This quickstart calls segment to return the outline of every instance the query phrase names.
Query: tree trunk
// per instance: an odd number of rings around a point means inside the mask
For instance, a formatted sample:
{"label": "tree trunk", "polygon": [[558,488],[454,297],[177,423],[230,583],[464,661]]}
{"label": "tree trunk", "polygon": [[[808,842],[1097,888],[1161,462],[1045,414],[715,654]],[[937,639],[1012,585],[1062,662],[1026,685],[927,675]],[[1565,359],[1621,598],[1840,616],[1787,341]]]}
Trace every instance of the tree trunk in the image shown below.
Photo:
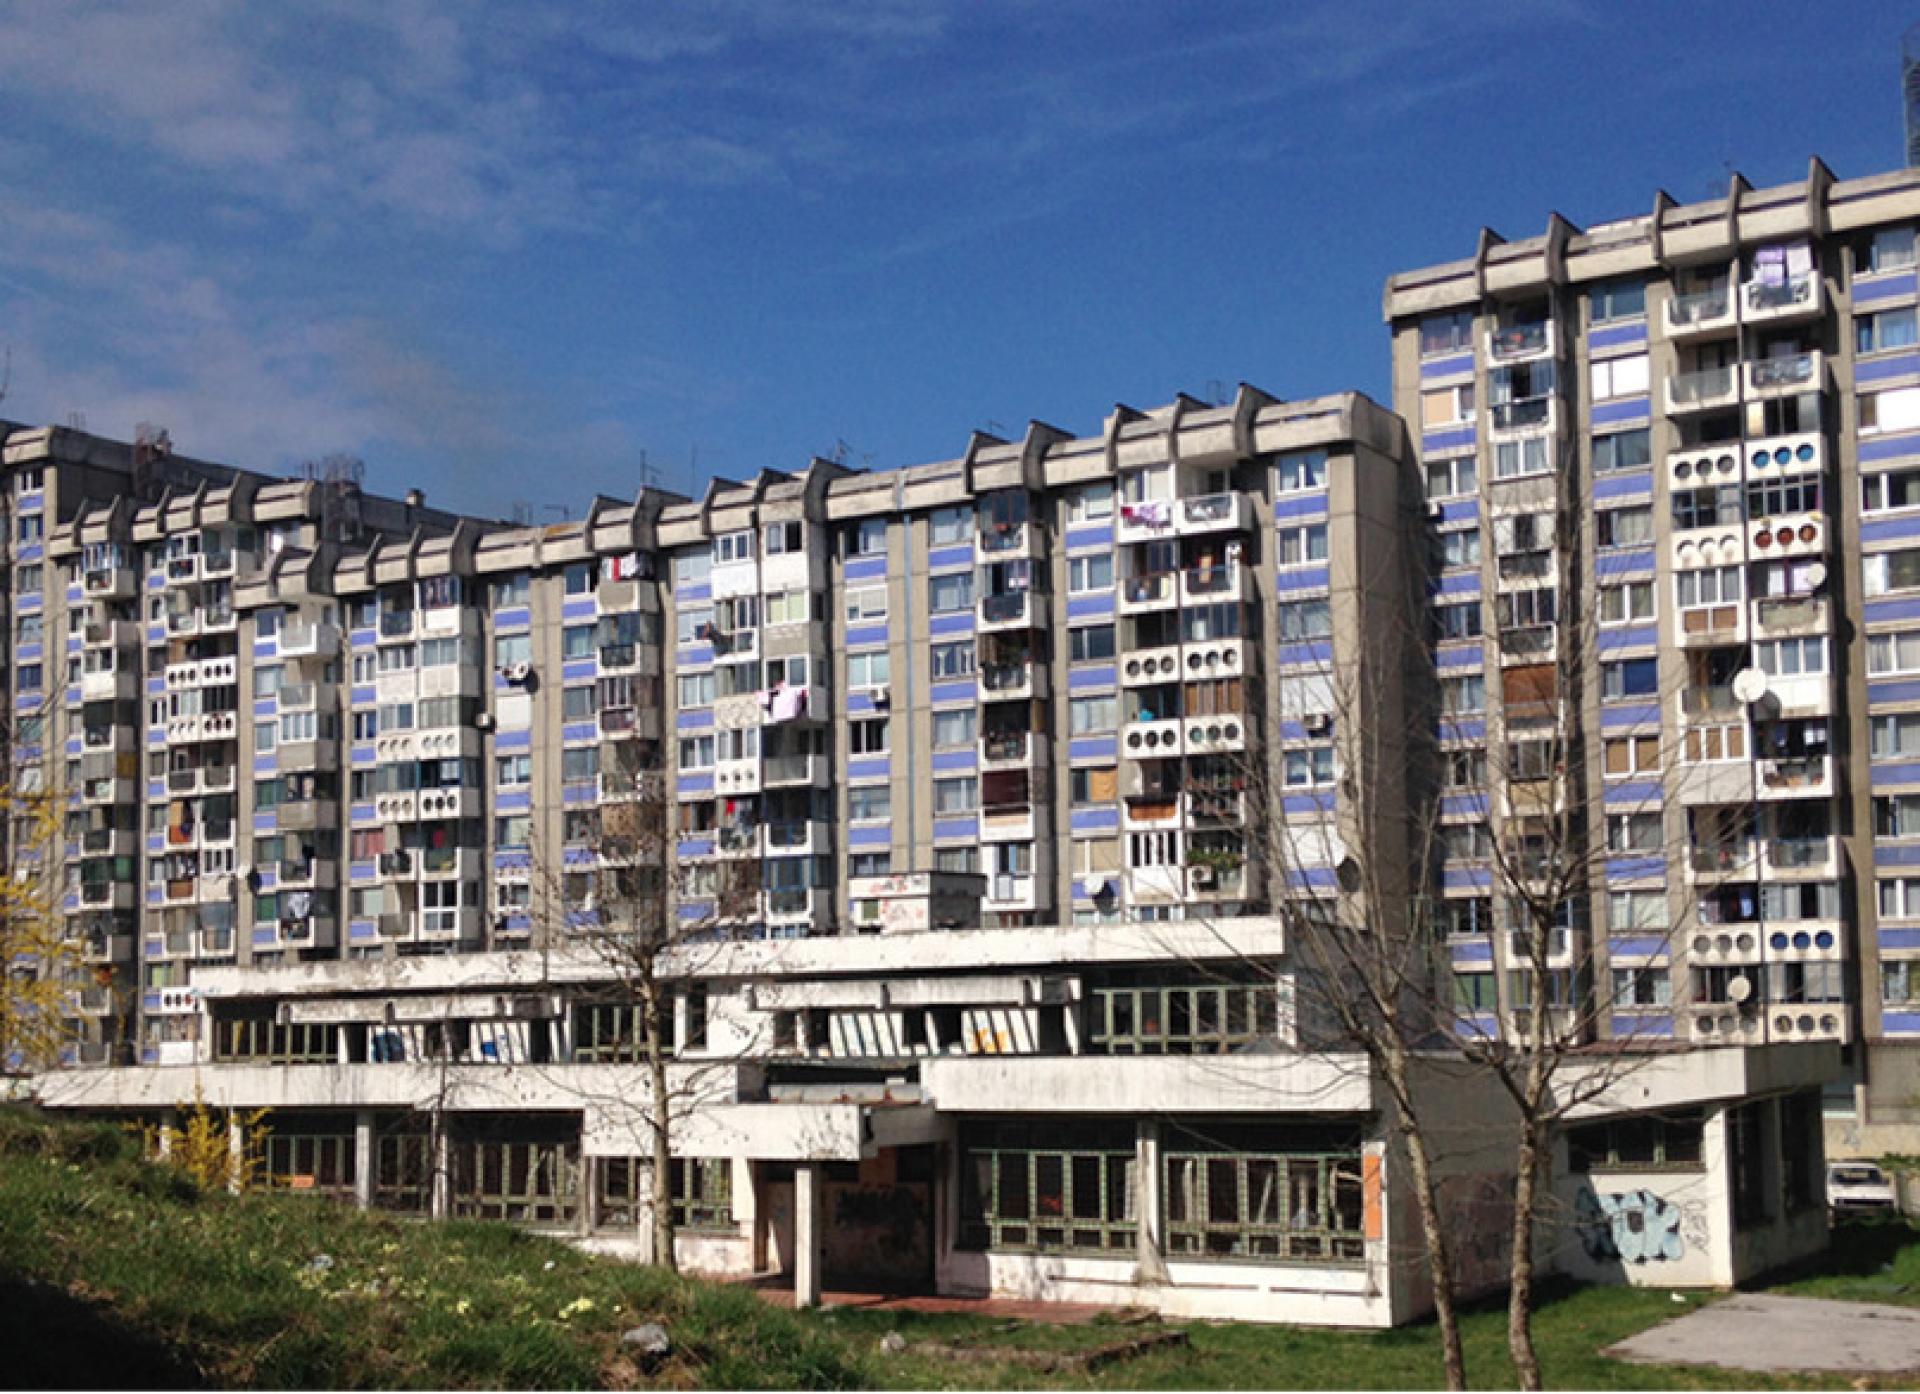
{"label": "tree trunk", "polygon": [[654,1262],[670,1271],[678,1272],[673,1205],[670,1105],[664,1014],[661,1009],[664,994],[658,983],[649,977],[642,985],[647,1030],[646,1047],[649,1076],[652,1155],[652,1223]]}
{"label": "tree trunk", "polygon": [[1436,1320],[1440,1332],[1447,1389],[1458,1391],[1467,1388],[1465,1362],[1455,1303],[1456,1299],[1450,1244],[1440,1211],[1424,1134],[1403,1112],[1401,1124],[1414,1177],[1426,1252]]}
{"label": "tree trunk", "polygon": [[1533,1339],[1532,1322],[1536,1196],[1542,1158],[1541,1126],[1536,1119],[1523,1119],[1516,1158],[1508,1323],[1508,1344],[1518,1388],[1535,1392],[1544,1388]]}

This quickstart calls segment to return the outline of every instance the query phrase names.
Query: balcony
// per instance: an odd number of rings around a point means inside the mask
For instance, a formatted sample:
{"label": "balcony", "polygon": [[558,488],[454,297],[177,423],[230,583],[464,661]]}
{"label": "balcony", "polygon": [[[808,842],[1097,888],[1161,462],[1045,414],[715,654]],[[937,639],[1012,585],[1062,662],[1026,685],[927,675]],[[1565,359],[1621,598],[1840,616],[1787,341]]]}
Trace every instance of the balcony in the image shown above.
{"label": "balcony", "polygon": [[1698,606],[1675,611],[1675,625],[1679,642],[1684,646],[1715,647],[1745,642],[1745,606],[1738,604],[1708,606]]}
{"label": "balcony", "polygon": [[1178,502],[1174,500],[1143,500],[1120,505],[1115,534],[1117,542],[1122,545],[1157,540],[1175,535],[1178,524]]}
{"label": "balcony", "polygon": [[978,609],[978,624],[981,631],[1034,627],[1044,623],[1043,608],[1034,592],[1028,590],[981,597]]}
{"label": "balcony", "polygon": [[714,785],[716,793],[724,796],[757,793],[762,787],[761,763],[757,756],[745,759],[717,761],[714,767]]}
{"label": "balcony", "polygon": [[1243,899],[1247,894],[1248,873],[1244,865],[1236,866],[1201,864],[1191,864],[1186,867],[1186,894],[1193,900],[1231,901]]}
{"label": "balcony", "polygon": [[1489,358],[1497,362],[1507,362],[1546,355],[1553,351],[1555,338],[1550,320],[1490,327],[1486,335],[1486,347]]}
{"label": "balcony", "polygon": [[1735,404],[1738,399],[1739,377],[1735,367],[1729,366],[1677,373],[1666,380],[1667,405],[1670,412],[1704,411],[1724,408]]}
{"label": "balcony", "polygon": [[992,521],[984,517],[980,521],[976,544],[980,553],[1002,558],[1034,555],[1036,543],[1035,529],[1032,521]]}
{"label": "balcony", "polygon": [[139,679],[129,666],[82,673],[80,684],[82,700],[86,702],[131,702],[139,693]]}
{"label": "balcony", "polygon": [[1178,501],[1178,532],[1182,535],[1198,535],[1227,532],[1244,532],[1253,528],[1253,508],[1250,498],[1238,493],[1228,492],[1185,498]]}
{"label": "balcony", "polygon": [[277,827],[282,831],[312,831],[319,828],[333,826],[337,817],[337,805],[332,798],[317,799],[299,799],[281,803],[277,809]]}
{"label": "balcony", "polygon": [[1832,629],[1828,600],[1820,595],[1799,597],[1762,599],[1758,602],[1755,613],[1756,636],[1760,638],[1777,638],[1829,633]]}
{"label": "balcony", "polygon": [[766,891],[762,898],[764,916],[770,927],[775,926],[788,930],[798,929],[831,928],[830,896],[827,891],[817,888],[781,888]]}
{"label": "balcony", "polygon": [[1124,655],[1119,662],[1119,677],[1122,686],[1137,686],[1158,684],[1179,681],[1181,673],[1181,650],[1176,644],[1159,647],[1133,650]]}
{"label": "balcony", "polygon": [[1022,803],[999,806],[983,806],[979,826],[981,840],[985,842],[1031,842],[1036,836],[1036,814],[1032,803]]}
{"label": "balcony", "polygon": [[1182,601],[1193,604],[1233,603],[1245,599],[1247,594],[1246,575],[1247,569],[1243,564],[1235,563],[1188,568],[1182,571],[1180,588]]}
{"label": "balcony", "polygon": [[1748,281],[1742,285],[1742,318],[1745,323],[1774,322],[1817,316],[1822,313],[1823,287],[1818,273],[1809,271],[1774,282]]}
{"label": "balcony", "polygon": [[1828,755],[1770,759],[1759,761],[1758,796],[1762,799],[1828,798],[1833,794],[1833,756]]}
{"label": "balcony", "polygon": [[198,634],[201,628],[201,611],[196,607],[169,607],[165,615],[165,626],[167,634],[171,637],[183,637]]}
{"label": "balcony", "polygon": [[1782,874],[1828,879],[1838,875],[1838,842],[1834,836],[1823,837],[1773,838],[1766,842],[1765,870],[1769,875]]}
{"label": "balcony", "polygon": [[1030,698],[1033,692],[1034,666],[1031,662],[982,666],[979,670],[981,685],[989,699]]}
{"label": "balcony", "polygon": [[1491,429],[1497,433],[1530,431],[1536,428],[1550,427],[1554,420],[1554,398],[1550,396],[1540,396],[1490,405],[1489,412]]}
{"label": "balcony", "polygon": [[282,711],[311,710],[316,706],[319,689],[319,685],[311,682],[302,683],[284,683],[279,690],[277,698]]}
{"label": "balcony", "polygon": [[1170,571],[1144,573],[1124,578],[1121,583],[1117,609],[1120,614],[1132,614],[1177,607],[1179,600],[1179,589],[1175,573]]}
{"label": "balcony", "polygon": [[1123,825],[1128,831],[1178,827],[1181,823],[1182,809],[1178,787],[1170,782],[1145,785],[1127,794],[1123,802]]}
{"label": "balcony", "polygon": [[1038,882],[1036,877],[1030,874],[994,873],[988,880],[986,900],[994,910],[1029,910],[1038,908]]}
{"label": "balcony", "polygon": [[1715,685],[1703,687],[1689,687],[1680,694],[1682,716],[1697,722],[1703,721],[1713,724],[1724,723],[1732,719],[1745,717],[1745,705],[1734,694],[1731,686]]}
{"label": "balcony", "polygon": [[763,851],[762,829],[758,823],[739,823],[717,827],[715,837],[716,850],[720,855],[730,857],[759,857]]}
{"label": "balcony", "polygon": [[1027,731],[983,732],[978,746],[982,767],[1009,768],[1029,767],[1046,759],[1046,738],[1040,734]]}
{"label": "balcony", "polygon": [[1746,448],[1747,479],[1760,480],[1778,474],[1821,472],[1824,467],[1825,451],[1824,438],[1819,432],[1805,432],[1789,435],[1760,438],[1748,442]]}
{"label": "balcony", "polygon": [[83,855],[89,857],[115,857],[136,855],[139,849],[139,836],[132,828],[86,828],[81,835],[81,847]]}
{"label": "balcony", "polygon": [[1246,645],[1244,640],[1226,639],[1190,643],[1184,646],[1181,656],[1187,680],[1198,680],[1239,676],[1246,669]]}
{"label": "balcony", "polygon": [[1735,322],[1735,300],[1730,288],[1724,287],[1671,297],[1666,304],[1665,321],[1669,338],[1680,339],[1731,329]]}
{"label": "balcony", "polygon": [[784,754],[764,757],[762,764],[762,782],[765,787],[796,786],[824,787],[828,781],[829,767],[828,757],[816,754]]}
{"label": "balcony", "polygon": [[133,801],[137,798],[137,787],[133,778],[129,777],[103,777],[84,779],[81,790],[83,803],[88,806],[100,806]]}
{"label": "balcony", "polygon": [[129,620],[109,621],[96,620],[87,622],[82,628],[83,645],[90,649],[122,649],[138,646],[141,636],[141,629],[137,623]]}
{"label": "balcony", "polygon": [[220,548],[207,550],[201,557],[201,572],[204,577],[233,577],[237,560],[235,553],[231,548]]}
{"label": "balcony", "polygon": [[1183,749],[1182,738],[1185,723],[1179,718],[1159,719],[1130,719],[1122,726],[1121,741],[1121,753],[1129,759],[1156,759],[1180,755]]}
{"label": "balcony", "polygon": [[132,910],[135,904],[135,888],[130,880],[92,880],[83,878],[80,885],[80,904],[88,911],[111,910]]}
{"label": "balcony", "polygon": [[1751,838],[1729,842],[1693,845],[1689,850],[1689,869],[1696,877],[1752,879],[1757,869],[1760,845]]}
{"label": "balcony", "polygon": [[108,600],[132,598],[137,593],[138,575],[130,566],[88,569],[84,572],[82,582],[85,595],[90,598]]}
{"label": "balcony", "polygon": [[383,611],[378,616],[378,637],[382,640],[408,639],[413,637],[415,626],[415,612],[411,610]]}
{"label": "balcony", "polygon": [[434,789],[421,789],[418,794],[419,817],[422,822],[477,817],[482,813],[483,796],[479,788],[445,787]]}
{"label": "balcony", "polygon": [[1247,724],[1243,716],[1235,712],[1221,715],[1205,717],[1190,717],[1185,720],[1185,754],[1221,753],[1243,750],[1246,746]]}
{"label": "balcony", "polygon": [[165,728],[165,740],[170,745],[190,744],[233,740],[238,736],[238,714],[229,711],[179,717],[169,721]]}
{"label": "balcony", "polygon": [[828,850],[830,840],[828,824],[817,820],[795,820],[769,823],[765,825],[765,845],[769,856],[807,856],[823,854]]}
{"label": "balcony", "polygon": [[1745,365],[1748,393],[1755,398],[1780,397],[1824,388],[1823,357],[1817,350],[1795,354],[1750,361]]}
{"label": "balcony", "polygon": [[336,626],[322,622],[313,623],[289,622],[282,625],[278,638],[277,651],[282,658],[313,656],[329,657],[337,654],[340,646],[340,633]]}
{"label": "balcony", "polygon": [[201,577],[201,559],[198,554],[170,558],[165,562],[164,573],[167,583],[171,585],[180,585],[197,583]]}

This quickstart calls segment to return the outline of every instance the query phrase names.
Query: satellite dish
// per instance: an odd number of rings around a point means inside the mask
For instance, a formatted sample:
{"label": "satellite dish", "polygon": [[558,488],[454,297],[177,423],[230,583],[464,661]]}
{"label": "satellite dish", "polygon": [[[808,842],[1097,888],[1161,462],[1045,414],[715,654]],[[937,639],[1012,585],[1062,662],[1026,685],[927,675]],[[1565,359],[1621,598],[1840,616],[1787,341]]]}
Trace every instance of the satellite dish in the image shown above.
{"label": "satellite dish", "polygon": [[1827,568],[1824,563],[1816,561],[1808,565],[1804,570],[1804,577],[1809,589],[1817,590],[1823,586],[1827,578]]}
{"label": "satellite dish", "polygon": [[1765,671],[1750,667],[1740,671],[1732,678],[1731,689],[1735,699],[1747,704],[1757,703],[1768,694],[1768,679]]}
{"label": "satellite dish", "polygon": [[1729,979],[1726,991],[1729,1000],[1737,1004],[1744,1003],[1751,998],[1753,991],[1752,981],[1746,976],[1740,975]]}

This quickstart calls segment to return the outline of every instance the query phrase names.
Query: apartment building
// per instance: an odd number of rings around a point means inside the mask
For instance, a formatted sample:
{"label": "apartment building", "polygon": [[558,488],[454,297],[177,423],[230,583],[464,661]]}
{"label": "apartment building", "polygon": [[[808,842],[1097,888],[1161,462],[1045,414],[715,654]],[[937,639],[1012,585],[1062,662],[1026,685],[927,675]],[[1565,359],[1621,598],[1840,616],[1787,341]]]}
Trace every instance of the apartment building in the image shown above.
{"label": "apartment building", "polygon": [[[1411,424],[1439,546],[1434,598],[1437,667],[1457,718],[1440,729],[1452,772],[1485,802],[1464,805],[1453,821],[1524,820],[1532,748],[1551,735],[1608,850],[1603,884],[1566,912],[1566,960],[1617,986],[1609,1032],[1692,1044],[1836,1041],[1846,1065],[1824,1099],[1829,1144],[1847,1153],[1910,1149],[1920,1125],[1920,811],[1920,340],[1915,328],[1920,178],[1913,170],[1842,182],[1815,160],[1803,182],[1757,190],[1736,176],[1724,197],[1684,206],[1660,193],[1648,213],[1581,230],[1554,215],[1543,235],[1511,242],[1485,231],[1470,258],[1392,276],[1386,289],[1396,404]],[[1462,835],[1442,873],[1460,998],[1498,1011],[1521,990],[1478,838]],[[1555,717],[1537,699],[1558,677],[1571,679]]]}

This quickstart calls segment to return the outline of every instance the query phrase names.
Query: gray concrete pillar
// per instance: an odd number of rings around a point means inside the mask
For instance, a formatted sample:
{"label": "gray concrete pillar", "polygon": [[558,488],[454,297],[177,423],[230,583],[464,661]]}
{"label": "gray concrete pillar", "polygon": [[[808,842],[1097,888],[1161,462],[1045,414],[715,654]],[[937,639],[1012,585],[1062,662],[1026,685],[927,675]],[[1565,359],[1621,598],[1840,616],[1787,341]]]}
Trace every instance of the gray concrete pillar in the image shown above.
{"label": "gray concrete pillar", "polygon": [[824,1164],[816,1161],[797,1164],[795,1172],[795,1233],[794,1300],[796,1307],[813,1307],[819,1304],[822,1294]]}
{"label": "gray concrete pillar", "polygon": [[359,1110],[355,1116],[354,1150],[355,1202],[358,1207],[365,1209],[370,1207],[373,1199],[375,1176],[374,1116],[371,1111]]}
{"label": "gray concrete pillar", "polygon": [[653,1191],[653,1168],[650,1160],[636,1159],[635,1164],[637,1193],[635,1210],[638,1229],[639,1262],[651,1265],[660,1259],[655,1241]]}
{"label": "gray concrete pillar", "polygon": [[162,1113],[156,1140],[156,1155],[162,1162],[172,1157],[174,1136],[178,1128],[178,1115],[172,1110],[167,1110]]}
{"label": "gray concrete pillar", "polygon": [[229,1109],[227,1116],[227,1134],[229,1154],[229,1173],[228,1188],[230,1192],[239,1193],[244,1179],[246,1167],[246,1150],[245,1129],[238,1111]]}
{"label": "gray concrete pillar", "polygon": [[1167,1279],[1164,1251],[1164,1198],[1161,1184],[1162,1152],[1160,1125],[1156,1120],[1142,1119],[1136,1122],[1136,1153],[1134,1211],[1137,1221],[1137,1247],[1138,1281],[1163,1284]]}

